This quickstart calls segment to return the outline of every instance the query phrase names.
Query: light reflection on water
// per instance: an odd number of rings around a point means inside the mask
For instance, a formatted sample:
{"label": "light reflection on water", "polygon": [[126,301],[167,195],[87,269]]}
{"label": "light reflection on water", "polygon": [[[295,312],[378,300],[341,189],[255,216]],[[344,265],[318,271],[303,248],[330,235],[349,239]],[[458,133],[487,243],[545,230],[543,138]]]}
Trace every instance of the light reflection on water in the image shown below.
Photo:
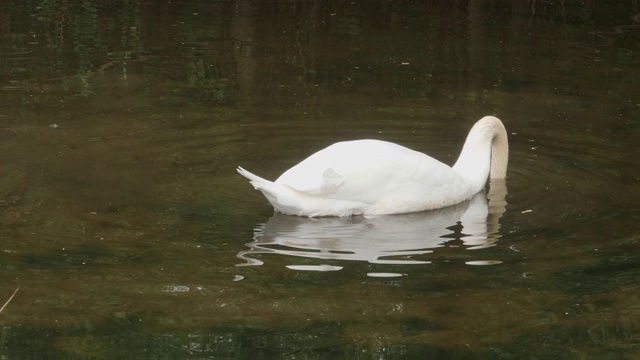
{"label": "light reflection on water", "polygon": [[[254,241],[246,244],[251,250],[239,252],[238,257],[247,263],[239,265],[262,265],[266,259],[265,254],[310,258],[324,260],[355,261],[364,261],[374,264],[402,265],[413,264],[428,264],[432,262],[426,254],[431,254],[438,248],[446,246],[457,246],[469,250],[477,250],[495,246],[499,238],[499,220],[505,210],[506,187],[504,181],[492,181],[488,201],[485,192],[478,193],[469,201],[443,209],[419,213],[368,217],[360,216],[345,218],[328,217],[324,218],[309,218],[283,215],[276,213],[264,224],[258,226],[254,231]],[[317,271],[341,270],[345,264],[339,263],[340,267],[329,267],[326,263],[317,267]],[[473,260],[471,264],[499,264],[500,260]],[[301,268],[297,265],[286,265],[291,269],[314,270],[308,266]]]}

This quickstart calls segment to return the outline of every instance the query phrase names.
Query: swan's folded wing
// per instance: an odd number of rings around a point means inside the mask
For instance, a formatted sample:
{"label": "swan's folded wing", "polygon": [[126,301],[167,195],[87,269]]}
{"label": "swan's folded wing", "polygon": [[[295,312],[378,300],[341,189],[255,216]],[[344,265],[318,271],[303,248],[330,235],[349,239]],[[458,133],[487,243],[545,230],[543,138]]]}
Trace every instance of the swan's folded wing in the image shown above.
{"label": "swan's folded wing", "polygon": [[326,168],[320,175],[316,173],[296,174],[299,176],[289,176],[283,179],[279,179],[278,182],[292,189],[310,196],[327,196],[334,193],[343,185],[344,177],[331,168]]}
{"label": "swan's folded wing", "polygon": [[336,172],[331,168],[327,168],[322,175],[323,180],[320,187],[321,192],[326,193],[331,193],[336,191],[342,185],[344,181],[344,177]]}

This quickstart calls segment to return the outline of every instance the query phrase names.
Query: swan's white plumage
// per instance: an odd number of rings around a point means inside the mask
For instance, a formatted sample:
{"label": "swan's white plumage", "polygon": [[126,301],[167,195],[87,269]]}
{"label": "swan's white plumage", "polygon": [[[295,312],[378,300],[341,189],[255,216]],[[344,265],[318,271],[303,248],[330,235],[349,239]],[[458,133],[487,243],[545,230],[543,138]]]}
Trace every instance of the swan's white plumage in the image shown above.
{"label": "swan's white plumage", "polygon": [[458,161],[452,168],[424,154],[393,143],[376,140],[360,140],[339,142],[317,152],[285,172],[273,183],[239,167],[238,172],[249,180],[256,189],[261,191],[277,211],[287,214],[305,216],[329,216],[376,215],[414,212],[450,206],[469,199],[484,187],[489,175],[493,178],[505,178],[508,156],[507,134],[501,121],[495,117],[487,116],[478,121],[470,131]]}

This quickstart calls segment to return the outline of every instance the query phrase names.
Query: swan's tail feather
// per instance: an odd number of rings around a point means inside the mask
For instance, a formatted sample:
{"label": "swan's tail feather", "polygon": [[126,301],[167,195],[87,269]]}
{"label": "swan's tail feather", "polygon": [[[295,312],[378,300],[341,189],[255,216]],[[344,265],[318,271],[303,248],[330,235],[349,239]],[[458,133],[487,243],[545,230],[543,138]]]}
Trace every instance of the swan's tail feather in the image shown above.
{"label": "swan's tail feather", "polygon": [[[255,189],[260,191],[272,205],[276,211],[286,214],[306,216],[312,217],[338,214],[341,216],[349,216],[355,213],[361,214],[362,210],[355,211],[353,210],[363,208],[366,204],[336,199],[324,199],[314,196],[314,194],[306,191],[297,190],[291,186],[277,183],[264,179],[240,167],[237,168],[238,173],[247,178]],[[341,176],[330,169],[323,174],[328,187],[340,185]],[[327,206],[330,208],[334,207],[336,211],[325,211]]]}
{"label": "swan's tail feather", "polygon": [[292,189],[289,188],[280,184],[275,183],[260,177],[240,167],[237,168],[238,173],[248,179],[253,187],[263,193],[263,194],[276,210],[285,213],[295,213],[297,206],[295,199],[292,195]]}
{"label": "swan's tail feather", "polygon": [[260,190],[267,187],[275,185],[274,184],[274,183],[258,176],[248,171],[241,167],[237,167],[237,172],[249,180],[252,185],[253,185],[255,189]]}

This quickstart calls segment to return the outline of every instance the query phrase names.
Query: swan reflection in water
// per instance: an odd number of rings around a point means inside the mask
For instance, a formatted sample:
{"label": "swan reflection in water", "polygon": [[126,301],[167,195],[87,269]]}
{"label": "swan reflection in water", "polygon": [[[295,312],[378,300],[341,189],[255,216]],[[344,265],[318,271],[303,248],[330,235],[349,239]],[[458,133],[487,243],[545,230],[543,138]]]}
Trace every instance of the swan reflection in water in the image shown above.
{"label": "swan reflection in water", "polygon": [[[236,256],[246,262],[237,266],[263,265],[264,257],[260,260],[255,256],[265,254],[276,254],[297,257],[331,260],[364,261],[377,264],[425,264],[431,261],[414,259],[413,257],[431,253],[436,249],[443,247],[452,240],[460,240],[466,249],[480,249],[494,246],[500,237],[498,222],[506,207],[506,188],[504,180],[491,180],[488,195],[483,191],[477,194],[469,201],[447,208],[424,212],[398,215],[310,218],[284,215],[277,213],[264,224],[259,225],[254,231],[253,241],[245,245],[250,249],[241,252]],[[341,266],[323,265],[319,266],[297,265],[289,265],[288,268],[296,270],[314,270],[318,271],[341,270]],[[468,262],[468,264],[487,264],[500,263],[499,261]]]}

